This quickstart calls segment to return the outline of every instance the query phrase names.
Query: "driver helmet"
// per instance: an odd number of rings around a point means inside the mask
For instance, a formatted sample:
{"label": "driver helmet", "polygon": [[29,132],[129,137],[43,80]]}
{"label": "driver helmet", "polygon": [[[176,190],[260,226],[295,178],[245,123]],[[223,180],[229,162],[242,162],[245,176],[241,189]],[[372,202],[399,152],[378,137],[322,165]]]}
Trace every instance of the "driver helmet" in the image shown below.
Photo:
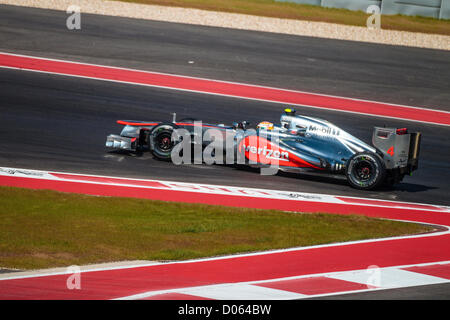
{"label": "driver helmet", "polygon": [[264,122],[260,122],[257,126],[257,129],[262,130],[273,130],[274,128],[274,124],[268,121],[262,121]]}
{"label": "driver helmet", "polygon": [[[281,127],[285,129],[289,129],[290,128],[290,124],[291,122],[289,118],[288,117],[284,117],[282,114],[281,121]],[[285,116],[287,116],[294,117],[297,110],[289,108],[285,108],[284,113]]]}
{"label": "driver helmet", "polygon": [[286,113],[284,114],[291,116],[295,116],[296,112],[296,110],[291,108],[285,108],[284,112]]}

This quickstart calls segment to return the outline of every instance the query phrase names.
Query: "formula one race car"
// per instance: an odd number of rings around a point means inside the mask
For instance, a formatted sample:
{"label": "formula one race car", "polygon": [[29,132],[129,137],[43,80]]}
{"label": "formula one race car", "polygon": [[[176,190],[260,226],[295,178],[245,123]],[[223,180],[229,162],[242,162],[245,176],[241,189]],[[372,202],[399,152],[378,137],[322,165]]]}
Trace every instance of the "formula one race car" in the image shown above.
{"label": "formula one race car", "polygon": [[[384,185],[392,185],[401,181],[405,175],[410,174],[418,168],[418,161],[421,138],[421,132],[409,133],[406,128],[396,128],[374,127],[372,141],[373,147],[367,144],[325,120],[295,114],[295,110],[287,109],[281,116],[279,126],[269,122],[262,122],[254,129],[249,128],[249,123],[245,121],[228,126],[221,124],[205,124],[190,118],[175,121],[175,113],[171,122],[116,121],[124,126],[120,135],[108,135],[105,145],[110,148],[141,152],[150,150],[157,159],[174,161],[174,157],[191,155],[191,148],[201,153],[209,149],[213,161],[203,161],[209,164],[214,163],[241,163],[254,166],[266,167],[276,163],[278,169],[284,171],[308,171],[333,176],[344,175],[351,186],[358,189],[369,190]],[[190,147],[176,150],[183,143],[188,143]],[[225,152],[225,161],[217,154]]]}

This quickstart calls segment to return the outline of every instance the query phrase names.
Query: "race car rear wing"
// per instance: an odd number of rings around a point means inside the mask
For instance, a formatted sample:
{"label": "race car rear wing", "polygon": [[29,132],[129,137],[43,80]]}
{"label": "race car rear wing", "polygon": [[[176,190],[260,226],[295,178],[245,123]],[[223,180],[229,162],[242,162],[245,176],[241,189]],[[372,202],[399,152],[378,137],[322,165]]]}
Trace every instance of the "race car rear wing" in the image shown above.
{"label": "race car rear wing", "polygon": [[421,133],[417,132],[409,133],[406,128],[393,128],[375,127],[372,138],[372,145],[382,154],[387,170],[399,168],[406,173],[410,173],[418,168],[418,160],[420,151]]}

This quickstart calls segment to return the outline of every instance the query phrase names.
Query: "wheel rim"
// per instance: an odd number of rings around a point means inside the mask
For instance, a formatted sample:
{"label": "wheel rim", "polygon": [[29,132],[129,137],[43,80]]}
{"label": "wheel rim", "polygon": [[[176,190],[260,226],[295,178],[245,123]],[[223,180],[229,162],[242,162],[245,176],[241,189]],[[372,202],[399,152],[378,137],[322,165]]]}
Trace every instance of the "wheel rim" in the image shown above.
{"label": "wheel rim", "polygon": [[173,144],[171,140],[171,136],[167,133],[163,133],[159,135],[158,134],[157,140],[156,138],[157,142],[156,145],[160,151],[165,152],[171,151]]}
{"label": "wheel rim", "polygon": [[372,163],[366,160],[357,163],[354,168],[354,173],[358,180],[363,181],[367,181],[371,179],[375,170],[375,169]]}

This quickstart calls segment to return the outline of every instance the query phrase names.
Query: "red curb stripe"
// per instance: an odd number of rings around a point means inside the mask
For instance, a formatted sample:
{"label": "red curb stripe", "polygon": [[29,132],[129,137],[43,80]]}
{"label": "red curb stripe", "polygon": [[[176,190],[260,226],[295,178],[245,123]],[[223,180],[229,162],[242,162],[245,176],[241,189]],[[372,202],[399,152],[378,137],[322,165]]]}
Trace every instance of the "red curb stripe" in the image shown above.
{"label": "red curb stripe", "polygon": [[438,265],[424,266],[419,266],[407,268],[403,268],[403,270],[419,273],[437,277],[446,279],[450,280],[450,264],[436,264]]}
{"label": "red curb stripe", "polygon": [[[56,173],[52,173],[52,175],[58,178],[71,180],[75,180],[107,184],[124,184],[131,185],[148,187],[163,188],[167,188],[167,186],[157,181],[133,180],[122,178],[99,177],[93,176],[85,176],[69,174]],[[80,187],[79,192],[82,191]]]}
{"label": "red curb stripe", "polygon": [[301,105],[333,110],[359,113],[376,116],[387,117],[446,125],[450,125],[450,113],[444,111],[410,107],[370,101],[316,94],[304,92],[236,83],[174,75],[135,70],[65,61],[0,53],[0,66],[14,68],[67,75],[92,78],[168,88],[214,94],[289,104]]}
{"label": "red curb stripe", "polygon": [[309,295],[327,294],[328,293],[351,291],[364,290],[368,289],[368,286],[360,283],[356,283],[343,280],[329,278],[318,276],[320,277],[302,278],[300,279],[286,280],[255,284],[253,285],[264,287]]}
{"label": "red curb stripe", "polygon": [[366,199],[352,198],[337,196],[336,197],[336,198],[347,203],[360,204],[365,204],[379,206],[383,206],[398,207],[416,209],[422,209],[438,211],[447,211],[443,208],[440,208],[436,206],[423,204],[419,204],[401,203],[393,201],[377,200]]}

